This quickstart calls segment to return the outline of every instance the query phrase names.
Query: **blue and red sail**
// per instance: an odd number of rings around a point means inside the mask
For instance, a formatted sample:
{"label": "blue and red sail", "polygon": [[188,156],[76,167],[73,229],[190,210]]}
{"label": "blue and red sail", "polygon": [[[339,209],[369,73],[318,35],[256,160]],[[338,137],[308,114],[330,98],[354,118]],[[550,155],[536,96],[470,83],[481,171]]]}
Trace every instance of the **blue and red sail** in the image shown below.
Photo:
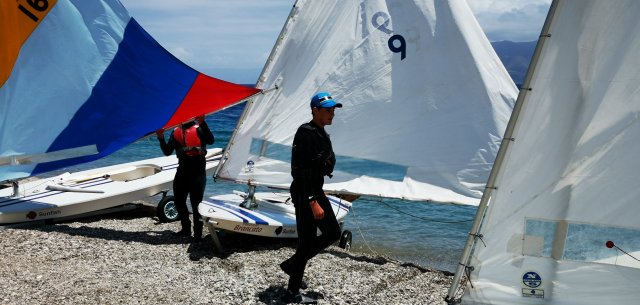
{"label": "blue and red sail", "polygon": [[134,20],[118,0],[41,0],[35,1],[0,1],[0,133],[0,181],[25,177],[100,158],[114,152],[156,130],[173,126],[202,114],[211,113],[248,98],[260,90],[216,79],[198,72],[176,58],[162,47]]}

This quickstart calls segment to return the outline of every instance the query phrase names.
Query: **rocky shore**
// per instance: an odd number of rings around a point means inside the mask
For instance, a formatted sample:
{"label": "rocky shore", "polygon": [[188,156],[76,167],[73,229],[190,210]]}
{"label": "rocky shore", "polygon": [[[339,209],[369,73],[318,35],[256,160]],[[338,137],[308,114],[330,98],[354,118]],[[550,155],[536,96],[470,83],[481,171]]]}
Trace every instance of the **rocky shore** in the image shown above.
{"label": "rocky shore", "polygon": [[[214,253],[209,235],[200,243],[193,243],[188,239],[174,236],[170,233],[178,230],[179,223],[159,223],[154,216],[153,206],[142,205],[134,210],[96,217],[49,224],[38,223],[13,225],[0,227],[0,304],[286,304],[281,298],[285,291],[288,278],[277,265],[295,252],[295,241],[267,239],[234,234],[221,235],[221,240],[226,249],[221,253]],[[453,275],[448,273],[394,261],[383,257],[375,257],[345,251],[337,247],[330,247],[312,260],[307,270],[305,279],[309,286],[306,293],[319,299],[318,304],[442,304]]]}

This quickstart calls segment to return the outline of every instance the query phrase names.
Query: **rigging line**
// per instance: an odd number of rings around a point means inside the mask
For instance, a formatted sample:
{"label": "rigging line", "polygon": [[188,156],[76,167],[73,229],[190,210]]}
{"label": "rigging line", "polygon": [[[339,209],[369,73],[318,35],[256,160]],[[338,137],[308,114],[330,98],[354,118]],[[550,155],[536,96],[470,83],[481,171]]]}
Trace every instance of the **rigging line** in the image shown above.
{"label": "rigging line", "polygon": [[438,223],[444,223],[451,224],[464,223],[473,221],[473,219],[462,220],[458,221],[445,221],[426,218],[411,214],[407,212],[401,210],[381,200],[379,202],[387,206],[388,207],[408,216],[427,221]]}
{"label": "rigging line", "polygon": [[618,250],[637,261],[640,261],[640,260],[627,252],[621,248],[616,245],[615,244],[613,241],[610,240],[605,243],[605,244],[607,248],[611,248],[615,247]]}
{"label": "rigging line", "polygon": [[[41,182],[30,187],[23,187],[19,189],[19,194],[16,194],[16,196],[27,196],[27,192],[31,190],[36,189],[47,183],[55,181],[61,175],[56,175],[56,176],[45,178],[38,178],[34,180],[35,179],[29,178],[23,179],[26,183],[34,181],[39,181]],[[27,179],[31,179],[32,180],[27,180]]]}
{"label": "rigging line", "polygon": [[354,205],[353,207],[352,205],[351,209],[354,216],[353,217],[355,221],[358,231],[364,242],[364,243],[371,253],[373,253],[378,256],[382,256],[379,254],[371,248],[361,229],[359,222],[358,223],[357,218]]}
{"label": "rigging line", "polygon": [[640,261],[639,259],[628,253],[624,250],[620,248],[617,245],[616,247],[617,249],[623,252],[623,253],[637,261]]}

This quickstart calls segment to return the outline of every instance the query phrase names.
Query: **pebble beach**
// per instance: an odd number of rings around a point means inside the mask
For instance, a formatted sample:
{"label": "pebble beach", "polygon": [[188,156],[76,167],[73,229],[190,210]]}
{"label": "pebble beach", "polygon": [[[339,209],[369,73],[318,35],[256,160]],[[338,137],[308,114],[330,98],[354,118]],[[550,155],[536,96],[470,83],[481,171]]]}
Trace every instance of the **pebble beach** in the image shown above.
{"label": "pebble beach", "polygon": [[[200,242],[172,235],[179,227],[179,223],[162,223],[157,220],[153,206],[138,202],[135,209],[98,216],[52,223],[26,223],[0,227],[0,239],[2,251],[0,258],[0,304],[263,304],[286,304],[283,298],[288,278],[277,265],[295,252],[295,240],[269,239],[236,234],[226,234],[219,236],[224,248],[222,252],[214,251],[209,235]],[[452,279],[452,273],[424,268],[415,264],[399,262],[388,258],[349,252],[332,245],[309,262],[304,278],[310,287],[303,292],[318,299],[318,304],[447,304],[444,300]]]}

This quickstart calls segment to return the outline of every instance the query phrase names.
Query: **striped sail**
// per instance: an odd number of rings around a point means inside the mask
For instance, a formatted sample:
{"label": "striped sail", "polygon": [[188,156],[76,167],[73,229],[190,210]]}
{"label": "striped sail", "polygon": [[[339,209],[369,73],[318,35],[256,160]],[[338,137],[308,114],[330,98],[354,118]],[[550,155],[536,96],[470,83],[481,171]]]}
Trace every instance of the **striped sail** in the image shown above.
{"label": "striped sail", "polygon": [[79,0],[46,0],[32,1],[20,0],[0,2],[0,109],[0,181],[24,177],[103,157],[158,129],[170,127],[199,115],[213,112],[243,100],[259,90],[219,80],[200,73],[181,62],[157,43],[129,14],[118,0],[83,1]]}

